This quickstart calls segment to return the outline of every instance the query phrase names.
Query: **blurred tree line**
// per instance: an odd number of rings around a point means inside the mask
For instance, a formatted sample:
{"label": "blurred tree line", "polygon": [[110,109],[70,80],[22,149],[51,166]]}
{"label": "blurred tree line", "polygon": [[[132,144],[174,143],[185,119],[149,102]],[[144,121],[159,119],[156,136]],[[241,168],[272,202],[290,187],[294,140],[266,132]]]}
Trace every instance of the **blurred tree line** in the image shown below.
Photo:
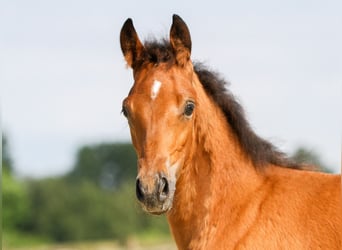
{"label": "blurred tree line", "polygon": [[[2,184],[3,206],[2,212],[3,228],[4,232],[19,232],[23,234],[36,235],[58,242],[109,239],[114,239],[123,242],[133,236],[153,234],[157,236],[167,237],[170,233],[165,218],[147,215],[141,209],[135,198],[136,158],[132,145],[127,143],[103,144],[82,147],[78,152],[76,162],[71,172],[62,177],[50,178],[38,180],[27,180],[17,179],[13,174],[13,166],[5,135],[2,140],[3,154],[2,160],[3,172]],[[6,235],[3,239],[6,245]]]}
{"label": "blurred tree line", "polygon": [[[105,239],[116,239],[123,242],[133,235],[146,234],[169,235],[168,226],[165,218],[145,214],[137,203],[135,196],[136,156],[132,145],[127,143],[102,144],[82,147],[78,151],[75,163],[70,173],[60,177],[37,180],[25,180],[17,179],[13,174],[13,164],[5,135],[2,135],[2,199],[3,203],[2,214],[3,230],[7,232],[19,232],[23,234],[38,235],[57,242]],[[294,159],[300,162],[306,162],[319,166],[321,171],[329,171],[319,159],[318,155],[303,148],[299,148],[293,155]]]}

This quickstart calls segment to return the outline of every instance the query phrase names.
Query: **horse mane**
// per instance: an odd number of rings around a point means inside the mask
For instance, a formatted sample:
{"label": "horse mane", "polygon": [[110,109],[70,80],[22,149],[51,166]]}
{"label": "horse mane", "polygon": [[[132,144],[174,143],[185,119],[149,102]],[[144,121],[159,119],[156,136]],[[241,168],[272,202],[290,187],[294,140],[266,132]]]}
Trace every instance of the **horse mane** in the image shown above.
{"label": "horse mane", "polygon": [[235,133],[241,146],[254,163],[254,165],[260,168],[269,164],[273,164],[284,167],[295,168],[300,168],[300,166],[295,163],[282,152],[277,149],[274,145],[260,137],[254,132],[246,118],[245,112],[242,107],[234,96],[226,87],[228,84],[218,73],[208,70],[202,63],[194,63],[194,69],[207,94],[212,97],[216,104],[220,107],[224,114],[227,121]]}
{"label": "horse mane", "polygon": [[[245,112],[234,96],[226,87],[229,83],[216,72],[210,70],[201,63],[194,62],[194,70],[198,77],[206,92],[222,110],[228,123],[236,135],[239,142],[242,148],[250,158],[257,169],[262,169],[271,164],[289,168],[301,169],[301,166],[293,161],[269,142],[255,134],[246,118]],[[156,65],[160,63],[165,63],[171,66],[175,63],[174,53],[168,40],[164,38],[161,42],[154,39],[144,43],[145,50],[140,60],[136,62],[135,66],[139,67],[146,63],[152,63]]]}

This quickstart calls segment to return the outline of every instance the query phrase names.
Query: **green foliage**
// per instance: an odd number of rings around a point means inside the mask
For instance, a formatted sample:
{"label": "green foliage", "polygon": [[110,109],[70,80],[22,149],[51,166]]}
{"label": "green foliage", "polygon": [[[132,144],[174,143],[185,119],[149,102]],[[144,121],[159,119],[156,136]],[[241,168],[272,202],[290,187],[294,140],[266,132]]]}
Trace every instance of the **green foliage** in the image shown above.
{"label": "green foliage", "polygon": [[146,231],[155,231],[168,235],[168,227],[164,217],[153,217],[143,213],[136,202],[134,184],[136,173],[136,156],[131,144],[102,144],[95,146],[83,146],[78,153],[75,166],[71,172],[64,177],[56,179],[48,179],[37,181],[31,181],[29,186],[32,214],[30,228],[34,232],[60,242],[68,241],[93,240],[110,238],[124,241],[132,235],[140,234]]}
{"label": "green foliage", "polygon": [[292,160],[293,158],[296,162],[310,166],[309,169],[310,169],[323,172],[331,173],[332,171],[323,163],[318,154],[314,151],[303,147],[298,147],[300,148],[296,149],[292,156]]}
{"label": "green foliage", "polygon": [[18,228],[24,229],[29,222],[30,218],[30,203],[28,193],[26,188],[25,183],[20,182],[12,177],[8,170],[4,169],[2,175],[2,216],[3,230]]}
{"label": "green foliage", "polygon": [[2,135],[2,168],[3,170],[11,172],[12,170],[12,161],[10,156],[9,151],[8,143],[6,135],[3,132]]}
{"label": "green foliage", "polygon": [[[42,245],[51,244],[52,241],[49,239],[36,234],[29,233],[18,230],[7,230],[3,231],[3,237],[4,241],[2,247],[3,245],[3,249],[11,249],[15,248],[16,249],[18,248],[27,250],[29,245],[30,246],[38,246]],[[41,249],[46,249],[44,248],[38,248]]]}
{"label": "green foliage", "polygon": [[116,192],[101,189],[91,182],[87,180],[81,181],[76,184],[72,184],[62,179],[50,179],[37,182],[31,184],[31,195],[34,199],[32,203],[34,212],[33,219],[33,227],[38,234],[45,235],[52,238],[57,241],[73,241],[103,239],[109,238],[124,241],[131,235],[137,234],[147,229],[155,228],[167,234],[168,230],[165,218],[162,223],[154,218],[141,213],[139,208],[135,205],[133,183],[126,183]]}
{"label": "green foliage", "polygon": [[27,244],[41,240],[48,241],[48,239],[58,242],[109,239],[115,239],[123,242],[133,236],[157,234],[162,235],[169,235],[168,226],[164,217],[155,217],[145,214],[136,202],[134,184],[136,173],[136,158],[134,150],[131,144],[102,144],[100,145],[83,147],[79,150],[74,168],[70,173],[63,177],[38,180],[19,180],[13,177],[8,169],[4,170],[3,181],[3,215],[6,243],[20,246],[21,239],[26,239]]}
{"label": "green foliage", "polygon": [[85,146],[80,149],[77,155],[77,160],[72,172],[67,176],[71,181],[88,180],[101,187],[108,189],[117,188],[126,181],[135,179],[136,171],[136,155],[131,144],[125,143],[121,143],[117,144],[102,144],[94,146]]}

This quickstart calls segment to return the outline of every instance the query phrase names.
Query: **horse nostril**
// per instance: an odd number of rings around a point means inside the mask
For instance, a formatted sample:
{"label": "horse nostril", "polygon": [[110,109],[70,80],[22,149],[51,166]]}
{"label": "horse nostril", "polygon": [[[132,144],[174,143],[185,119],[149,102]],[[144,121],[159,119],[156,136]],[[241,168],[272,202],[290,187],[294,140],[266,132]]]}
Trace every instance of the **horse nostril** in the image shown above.
{"label": "horse nostril", "polygon": [[167,197],[169,193],[169,187],[168,180],[164,177],[163,176],[160,180],[159,187],[159,199],[160,201],[164,201]]}
{"label": "horse nostril", "polygon": [[137,179],[136,184],[136,194],[137,198],[139,201],[143,201],[144,199],[144,193],[143,188],[139,179]]}
{"label": "horse nostril", "polygon": [[164,176],[162,179],[165,184],[163,189],[162,192],[163,194],[168,195],[169,191],[169,185],[167,180]]}

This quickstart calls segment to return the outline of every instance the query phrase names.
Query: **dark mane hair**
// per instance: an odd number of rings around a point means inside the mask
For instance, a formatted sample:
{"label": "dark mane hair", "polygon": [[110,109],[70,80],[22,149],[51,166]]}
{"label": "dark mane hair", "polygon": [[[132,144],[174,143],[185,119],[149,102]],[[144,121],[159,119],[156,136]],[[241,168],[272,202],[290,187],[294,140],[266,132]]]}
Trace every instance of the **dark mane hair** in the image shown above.
{"label": "dark mane hair", "polygon": [[[202,63],[194,63],[194,70],[208,95],[213,99],[223,112],[229,124],[235,133],[241,146],[257,168],[261,169],[269,164],[274,164],[283,167],[301,169],[300,165],[295,163],[283,153],[269,142],[259,137],[252,129],[247,120],[243,109],[231,92],[226,88],[227,83],[219,74],[208,69]],[[137,62],[139,67],[145,63],[151,63],[155,64],[164,63],[171,65],[175,63],[174,53],[168,40],[164,39],[161,41],[152,40],[144,43],[145,51],[141,60]]]}
{"label": "dark mane hair", "polygon": [[170,66],[174,64],[175,63],[175,59],[174,55],[173,50],[168,40],[165,38],[160,41],[153,38],[145,42],[144,42],[144,50],[140,58],[137,59],[132,66],[134,69],[138,69],[143,65],[146,63],[151,63],[155,65],[157,65],[161,63],[166,63]]}
{"label": "dark mane hair", "polygon": [[242,147],[257,167],[262,167],[268,164],[273,164],[284,167],[295,168],[300,168],[300,166],[287,157],[284,153],[280,151],[273,145],[269,142],[257,136],[250,126],[247,120],[243,109],[234,96],[226,87],[227,83],[218,73],[208,70],[202,63],[194,63],[194,69],[199,78],[199,79],[205,90],[213,99],[221,109],[225,115],[227,121],[235,133]]}

